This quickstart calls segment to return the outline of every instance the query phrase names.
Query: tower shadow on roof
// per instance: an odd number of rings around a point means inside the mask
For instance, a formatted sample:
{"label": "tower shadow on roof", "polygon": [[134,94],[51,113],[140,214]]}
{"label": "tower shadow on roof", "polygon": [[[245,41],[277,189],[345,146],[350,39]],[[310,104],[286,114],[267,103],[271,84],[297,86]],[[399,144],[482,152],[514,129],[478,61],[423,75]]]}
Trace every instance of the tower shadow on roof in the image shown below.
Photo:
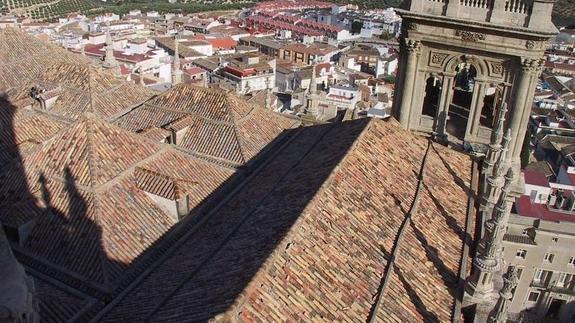
{"label": "tower shadow on roof", "polygon": [[[190,212],[188,223],[183,223],[187,233],[180,239],[181,243],[171,249],[170,253],[146,280],[135,289],[149,291],[148,295],[137,293],[129,298],[118,299],[96,317],[97,321],[133,320],[140,321],[161,321],[163,317],[170,316],[177,320],[206,321],[225,312],[233,311],[235,300],[240,297],[257,273],[274,250],[289,250],[289,241],[285,247],[278,245],[352,146],[359,135],[369,123],[368,118],[335,126],[333,124],[287,130],[279,141],[290,140],[289,144],[274,150],[264,149],[264,156],[258,156],[253,160],[267,162],[255,163],[252,167],[262,166],[252,175],[238,172],[205,200],[206,205],[201,205]],[[214,201],[222,201],[222,191],[227,197],[230,185],[235,187],[239,180],[243,187],[236,194],[216,206]],[[139,312],[128,313],[121,309],[138,303]],[[287,275],[290,269],[286,267],[279,275]],[[290,176],[295,170],[299,170],[297,177]],[[323,142],[320,138],[332,138]],[[273,142],[274,147],[283,144]],[[174,227],[173,232],[182,231]]]}
{"label": "tower shadow on roof", "polygon": [[[89,281],[88,285],[101,296],[103,294],[100,287],[107,285],[106,271],[119,271],[127,265],[107,257],[102,240],[102,230],[91,215],[91,207],[92,197],[78,186],[76,178],[68,166],[62,172],[44,173],[42,169],[37,173],[28,169],[17,143],[14,125],[17,109],[10,101],[8,96],[0,96],[0,111],[2,130],[0,149],[5,162],[0,173],[0,223],[7,234],[16,257],[25,266],[27,271],[39,272],[50,275],[52,279],[61,280],[73,288],[79,287],[75,283]],[[37,291],[40,318],[47,321],[68,321],[75,315],[74,310],[81,310],[81,302],[72,304],[59,302],[49,291]],[[39,286],[54,286],[43,282]]]}

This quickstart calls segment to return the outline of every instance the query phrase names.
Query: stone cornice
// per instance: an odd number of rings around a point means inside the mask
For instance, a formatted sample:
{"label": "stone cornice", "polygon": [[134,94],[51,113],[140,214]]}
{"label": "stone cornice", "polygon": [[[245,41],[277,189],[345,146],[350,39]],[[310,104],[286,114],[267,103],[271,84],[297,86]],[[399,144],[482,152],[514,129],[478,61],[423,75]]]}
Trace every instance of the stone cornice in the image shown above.
{"label": "stone cornice", "polygon": [[[524,27],[516,27],[499,25],[488,22],[472,21],[473,27],[489,30],[491,33],[496,34],[503,32],[518,34],[526,38],[531,37],[544,40],[554,37],[558,32],[558,30],[552,31],[534,31]],[[402,9],[396,9],[396,12],[403,18],[423,19],[429,21],[446,24],[450,24],[459,27],[470,28],[470,21],[446,16],[439,16],[413,12]]]}

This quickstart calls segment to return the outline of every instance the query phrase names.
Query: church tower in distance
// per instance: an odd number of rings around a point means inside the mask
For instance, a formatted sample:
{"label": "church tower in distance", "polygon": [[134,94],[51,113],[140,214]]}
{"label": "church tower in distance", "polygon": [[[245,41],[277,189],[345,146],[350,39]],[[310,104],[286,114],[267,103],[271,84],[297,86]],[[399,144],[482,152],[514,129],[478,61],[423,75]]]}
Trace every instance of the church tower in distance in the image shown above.
{"label": "church tower in distance", "polygon": [[517,166],[526,131],[536,85],[544,63],[543,58],[547,43],[558,31],[551,21],[551,14],[554,2],[549,0],[411,0],[408,10],[397,10],[403,19],[400,43],[400,66],[393,108],[393,114],[405,129],[435,134],[439,140],[449,140],[488,144],[501,107],[507,102],[506,128],[512,128],[508,157]]}

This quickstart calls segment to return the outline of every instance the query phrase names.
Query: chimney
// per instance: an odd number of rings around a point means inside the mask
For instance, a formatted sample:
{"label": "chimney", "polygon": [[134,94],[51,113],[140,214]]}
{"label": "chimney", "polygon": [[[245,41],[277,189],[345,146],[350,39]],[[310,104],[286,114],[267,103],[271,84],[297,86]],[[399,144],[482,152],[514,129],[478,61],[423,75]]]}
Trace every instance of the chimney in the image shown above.
{"label": "chimney", "polygon": [[36,84],[30,91],[30,96],[34,99],[40,103],[40,108],[47,111],[51,109],[57,100],[61,92],[61,87],[59,86],[49,90],[42,86]]}

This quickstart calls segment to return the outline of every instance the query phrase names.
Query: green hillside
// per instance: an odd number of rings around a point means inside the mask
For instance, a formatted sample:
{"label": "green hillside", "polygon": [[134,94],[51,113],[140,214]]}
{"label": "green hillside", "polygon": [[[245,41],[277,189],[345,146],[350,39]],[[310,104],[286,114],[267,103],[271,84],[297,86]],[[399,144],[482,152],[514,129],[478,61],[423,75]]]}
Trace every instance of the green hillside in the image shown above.
{"label": "green hillside", "polygon": [[254,1],[248,0],[179,0],[178,3],[171,4],[166,0],[159,1],[145,0],[124,0],[103,2],[96,0],[0,0],[0,13],[10,13],[19,16],[23,16],[30,17],[38,21],[52,21],[65,16],[71,12],[78,12],[87,15],[95,15],[104,12],[112,12],[120,14],[124,14],[133,9],[149,10],[153,10],[161,12],[177,12],[186,13],[216,10],[226,10],[237,9],[251,5]]}
{"label": "green hillside", "polygon": [[[0,0],[0,13],[11,13],[31,17],[41,21],[46,20],[52,20],[64,16],[70,12],[77,11],[87,14],[95,14],[105,11],[112,11],[118,13],[125,13],[132,9],[141,9],[156,10],[162,12],[182,12],[186,13],[213,10],[222,10],[237,9],[255,2],[251,0],[180,0],[175,4],[169,4],[167,0],[110,0],[106,3],[98,0]],[[575,24],[575,0],[558,0],[554,8],[554,15],[553,19],[556,25],[561,26]],[[363,8],[376,8],[399,7],[404,0],[331,0],[338,3],[356,4]]]}

